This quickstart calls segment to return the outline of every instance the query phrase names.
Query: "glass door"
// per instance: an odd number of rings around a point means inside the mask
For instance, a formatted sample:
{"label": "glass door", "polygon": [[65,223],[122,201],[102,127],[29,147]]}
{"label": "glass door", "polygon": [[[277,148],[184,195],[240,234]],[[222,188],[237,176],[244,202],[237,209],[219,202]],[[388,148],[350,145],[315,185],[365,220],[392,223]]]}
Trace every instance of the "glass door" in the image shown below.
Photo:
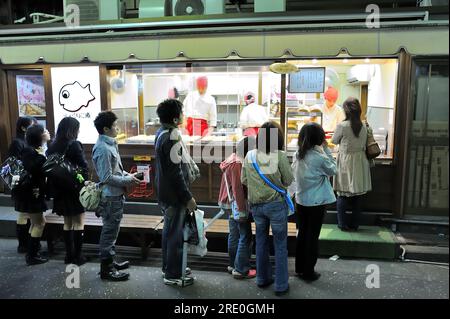
{"label": "glass door", "polygon": [[448,166],[449,162],[448,151],[449,139],[448,130],[449,106],[449,96],[448,92],[449,80],[448,75],[449,71],[448,60],[440,60],[436,61],[415,61],[415,78],[413,84],[414,100],[414,107],[411,126],[410,124],[408,155],[408,169],[406,178],[407,186],[405,214],[432,216],[448,216],[448,198],[449,194],[448,185]]}

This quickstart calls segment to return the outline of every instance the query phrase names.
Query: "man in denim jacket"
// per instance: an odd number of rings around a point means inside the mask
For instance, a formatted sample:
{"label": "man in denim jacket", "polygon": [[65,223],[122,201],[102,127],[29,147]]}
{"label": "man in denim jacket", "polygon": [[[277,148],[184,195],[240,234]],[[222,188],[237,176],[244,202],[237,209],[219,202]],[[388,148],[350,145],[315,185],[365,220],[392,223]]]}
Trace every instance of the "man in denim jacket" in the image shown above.
{"label": "man in denim jacket", "polygon": [[129,267],[129,262],[127,261],[120,263],[114,261],[115,251],[114,246],[118,236],[120,228],[120,223],[122,219],[126,187],[141,182],[135,176],[124,171],[115,138],[118,134],[117,117],[113,112],[101,112],[95,119],[94,124],[99,134],[98,139],[92,151],[92,156],[95,168],[101,184],[103,185],[102,198],[99,208],[103,220],[103,224],[99,242],[101,263],[101,279],[116,281],[123,281],[128,279],[130,274],[118,271]]}

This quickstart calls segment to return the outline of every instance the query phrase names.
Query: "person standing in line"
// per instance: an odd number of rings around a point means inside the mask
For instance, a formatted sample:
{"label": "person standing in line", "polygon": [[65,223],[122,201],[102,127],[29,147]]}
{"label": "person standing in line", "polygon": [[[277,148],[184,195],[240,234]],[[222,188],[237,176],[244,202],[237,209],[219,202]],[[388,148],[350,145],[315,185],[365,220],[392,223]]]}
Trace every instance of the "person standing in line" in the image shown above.
{"label": "person standing in line", "polygon": [[[22,155],[23,151],[26,147],[25,135],[27,128],[32,125],[37,123],[35,119],[31,117],[27,116],[22,116],[17,119],[16,126],[16,137],[12,141],[9,147],[8,153],[8,157],[14,157],[18,160],[22,161]],[[28,213],[20,213],[19,211],[16,223],[16,233],[18,241],[18,245],[17,250],[18,253],[27,253],[27,245],[29,238],[29,230],[28,221],[30,217]]]}
{"label": "person standing in line", "polygon": [[283,150],[284,146],[284,140],[280,126],[274,122],[265,122],[259,130],[257,138],[257,149],[248,152],[245,158],[241,176],[241,183],[247,186],[250,209],[256,225],[256,251],[257,273],[256,281],[258,286],[262,288],[271,285],[274,281],[272,274],[272,267],[269,257],[270,252],[269,239],[269,226],[272,230],[275,252],[275,285],[274,289],[276,295],[284,295],[289,291],[288,258],[287,244],[288,228],[288,214],[289,208],[283,196],[276,190],[266,184],[256,169],[253,163],[257,163],[261,171],[271,183],[282,189],[286,189],[294,179],[289,161],[286,154]]}
{"label": "person standing in line", "polygon": [[220,165],[222,176],[219,194],[219,206],[231,212],[229,216],[229,227],[228,244],[229,264],[227,271],[237,279],[250,279],[256,277],[256,269],[251,269],[250,260],[252,253],[252,236],[251,217],[248,209],[247,194],[247,190],[241,182],[241,172],[244,159],[249,150],[254,149],[257,140],[253,137],[245,137],[239,141],[236,147],[236,152],[232,154],[224,161]]}
{"label": "person standing in line", "polygon": [[[372,189],[370,169],[370,164],[365,152],[368,133],[368,129],[361,120],[361,104],[356,98],[350,97],[343,104],[344,110],[346,117],[344,121],[338,125],[335,133],[332,139],[332,143],[339,146],[339,150],[337,160],[338,173],[333,181],[333,186],[338,195],[337,202],[337,208],[338,226],[342,231],[357,230],[359,226],[359,219],[362,208],[362,196]],[[351,204],[353,213],[349,216],[345,213]]]}
{"label": "person standing in line", "polygon": [[163,262],[162,269],[164,284],[169,285],[176,285],[180,286],[193,284],[195,278],[188,276],[192,273],[189,268],[183,270],[183,227],[185,223],[186,212],[193,212],[197,206],[196,202],[189,188],[190,184],[198,177],[190,173],[199,170],[193,162],[184,160],[189,156],[183,143],[178,127],[183,124],[183,105],[179,100],[169,99],[160,103],[157,108],[157,113],[162,125],[156,134],[155,150],[156,154],[156,181],[158,202],[164,216],[164,223],[162,235],[162,246]]}
{"label": "person standing in line", "polygon": [[324,217],[326,213],[326,206],[337,201],[330,182],[330,177],[336,175],[337,171],[337,166],[332,154],[327,145],[325,138],[325,133],[323,129],[319,124],[312,122],[304,125],[301,130],[298,137],[298,150],[292,165],[295,177],[297,225],[298,232],[296,246],[295,271],[299,277],[307,281],[316,281],[321,275],[314,270],[317,261],[319,250],[319,237]]}
{"label": "person standing in line", "polygon": [[30,215],[31,224],[26,257],[26,261],[27,265],[33,265],[45,263],[49,260],[41,256],[39,252],[40,246],[40,240],[42,236],[45,225],[45,218],[43,214],[47,209],[46,198],[47,192],[46,179],[43,173],[42,168],[46,160],[42,146],[45,142],[47,137],[43,126],[36,124],[28,127],[25,136],[27,145],[22,152],[22,161],[26,174],[21,177],[21,181],[13,190],[12,194],[15,201],[15,210],[21,213],[26,213]]}
{"label": "person standing in line", "polygon": [[120,229],[120,225],[123,215],[126,187],[140,184],[140,180],[136,176],[136,174],[130,174],[124,171],[115,137],[118,135],[117,117],[112,111],[105,111],[98,114],[94,122],[94,124],[99,134],[98,140],[94,146],[92,153],[93,163],[103,189],[101,202],[98,211],[102,218],[103,224],[99,241],[101,265],[100,273],[101,279],[113,281],[123,281],[129,279],[129,273],[119,271],[129,267],[129,262],[125,261],[120,263],[114,260],[115,254],[115,245]]}
{"label": "person standing in line", "polygon": [[[63,235],[66,248],[65,264],[75,263],[79,266],[84,264],[87,260],[82,254],[85,210],[81,204],[79,198],[79,192],[83,184],[79,182],[77,189],[58,184],[50,178],[49,180],[50,188],[53,199],[53,212],[64,217]],[[88,165],[85,158],[82,144],[77,140],[81,123],[76,119],[71,117],[64,117],[58,125],[57,131],[55,139],[50,145],[47,151],[47,156],[57,153],[60,154],[65,154],[65,159],[69,161],[73,166],[78,168],[84,181],[88,179]]]}

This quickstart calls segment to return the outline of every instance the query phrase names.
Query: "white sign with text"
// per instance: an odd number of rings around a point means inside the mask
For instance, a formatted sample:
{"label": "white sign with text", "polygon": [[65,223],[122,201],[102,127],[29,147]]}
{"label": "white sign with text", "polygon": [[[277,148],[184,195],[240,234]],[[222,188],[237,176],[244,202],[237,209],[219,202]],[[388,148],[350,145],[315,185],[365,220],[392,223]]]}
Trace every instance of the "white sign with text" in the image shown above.
{"label": "white sign with text", "polygon": [[55,132],[59,123],[63,118],[68,116],[76,118],[80,123],[80,131],[78,139],[80,142],[88,144],[95,144],[98,135],[93,122],[98,113],[101,112],[100,83],[99,66],[83,66],[81,67],[52,67],[51,72],[53,103],[55,127]]}

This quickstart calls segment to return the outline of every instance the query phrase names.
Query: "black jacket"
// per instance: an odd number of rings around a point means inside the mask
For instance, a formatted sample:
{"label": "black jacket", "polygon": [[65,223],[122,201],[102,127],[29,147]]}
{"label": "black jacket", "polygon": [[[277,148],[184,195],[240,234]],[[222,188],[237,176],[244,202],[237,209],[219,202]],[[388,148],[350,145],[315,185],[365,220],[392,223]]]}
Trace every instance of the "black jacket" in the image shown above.
{"label": "black jacket", "polygon": [[[85,210],[79,200],[79,192],[68,192],[53,184],[51,179],[49,179],[49,184],[50,196],[53,197],[53,213],[65,216],[71,216],[80,214],[86,211]],[[57,153],[62,154],[66,151],[66,155],[65,156],[68,161],[75,166],[81,169],[81,173],[86,181],[88,178],[88,164],[85,158],[82,144],[78,141],[57,141],[55,140],[49,147],[47,151],[47,156]]]}
{"label": "black jacket", "polygon": [[26,148],[26,143],[23,137],[17,137],[15,138],[14,138],[10,145],[8,153],[8,157],[14,156],[15,157],[18,159],[21,159],[23,150]]}
{"label": "black jacket", "polygon": [[22,160],[24,168],[31,176],[31,185],[26,189],[22,189],[19,191],[13,191],[13,196],[15,203],[15,210],[24,213],[43,213],[48,209],[45,201],[47,188],[46,185],[46,178],[42,171],[42,167],[46,160],[46,157],[38,153],[34,148],[26,147],[22,153]]}
{"label": "black jacket", "polygon": [[188,201],[193,197],[189,189],[189,185],[186,164],[173,162],[170,157],[170,152],[175,142],[170,139],[170,133],[164,133],[158,141],[159,134],[166,128],[161,127],[156,134],[155,144],[156,154],[156,181],[158,202],[163,206],[171,206],[176,207],[185,206]]}

